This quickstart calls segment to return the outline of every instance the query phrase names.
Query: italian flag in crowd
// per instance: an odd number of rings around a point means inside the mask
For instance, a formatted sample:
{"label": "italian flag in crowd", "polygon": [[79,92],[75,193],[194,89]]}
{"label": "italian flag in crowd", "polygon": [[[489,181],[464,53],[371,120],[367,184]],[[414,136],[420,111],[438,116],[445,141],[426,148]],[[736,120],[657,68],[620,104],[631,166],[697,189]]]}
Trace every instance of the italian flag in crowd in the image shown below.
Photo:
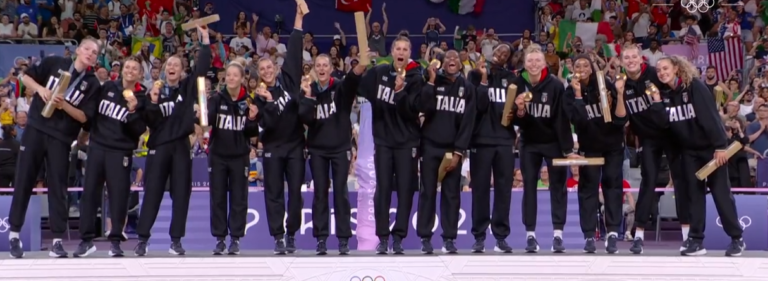
{"label": "italian flag in crowd", "polygon": [[[463,15],[471,13],[478,15],[482,13],[484,4],[485,4],[485,0],[448,0],[449,7],[451,11],[458,14]],[[434,3],[438,3],[443,2],[440,0],[430,0]]]}
{"label": "italian flag in crowd", "polygon": [[[605,35],[608,41],[603,43],[614,42],[614,37],[612,31],[608,22],[598,22],[594,23],[578,22],[567,20],[562,20],[558,27],[558,42],[557,49],[561,51],[565,50],[566,44],[568,40],[573,41],[578,36],[581,40],[583,46],[587,47],[594,48],[595,40],[596,36],[599,34]],[[599,47],[605,47],[604,50],[612,48],[603,46],[596,46]],[[614,55],[614,51],[609,54]],[[610,55],[606,52],[606,56]]]}
{"label": "italian flag in crowd", "polygon": [[14,84],[14,90],[15,98],[18,99],[22,94],[24,90],[24,86],[22,80],[20,79],[16,79],[16,81]]}

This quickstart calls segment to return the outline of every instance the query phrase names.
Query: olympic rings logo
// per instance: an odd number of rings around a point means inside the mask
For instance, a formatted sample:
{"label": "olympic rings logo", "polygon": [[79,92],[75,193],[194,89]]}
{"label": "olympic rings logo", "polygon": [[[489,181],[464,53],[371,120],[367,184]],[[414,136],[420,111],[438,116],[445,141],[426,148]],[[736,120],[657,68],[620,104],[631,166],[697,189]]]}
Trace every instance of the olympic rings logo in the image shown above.
{"label": "olympic rings logo", "polygon": [[386,281],[386,279],[382,276],[374,276],[376,277],[370,276],[352,276],[349,281]]}
{"label": "olympic rings logo", "polygon": [[[739,223],[742,229],[743,230],[751,226],[752,222],[752,221],[751,217],[747,216],[741,216],[743,217],[739,218]],[[721,227],[723,227],[720,217],[717,217],[716,222],[717,225]]]}
{"label": "olympic rings logo", "polygon": [[9,222],[9,218],[7,217],[3,218],[0,218],[0,233],[4,233],[9,231],[10,227]]}
{"label": "olympic rings logo", "polygon": [[697,12],[704,13],[708,12],[710,8],[714,7],[714,3],[709,3],[714,1],[712,0],[681,0],[681,4],[688,12],[693,13]]}

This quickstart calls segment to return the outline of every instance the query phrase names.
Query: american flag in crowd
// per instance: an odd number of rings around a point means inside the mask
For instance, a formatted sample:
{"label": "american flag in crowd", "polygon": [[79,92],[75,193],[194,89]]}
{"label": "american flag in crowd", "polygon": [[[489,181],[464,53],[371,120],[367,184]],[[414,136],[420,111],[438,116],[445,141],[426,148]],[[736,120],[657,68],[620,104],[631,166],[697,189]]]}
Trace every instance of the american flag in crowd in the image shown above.
{"label": "american flag in crowd", "polygon": [[690,26],[687,30],[686,34],[684,36],[684,44],[688,45],[691,49],[692,60],[697,58],[698,56],[699,37],[695,29],[691,27]]}
{"label": "american flag in crowd", "polygon": [[744,57],[744,53],[741,39],[737,36],[729,39],[717,38],[708,38],[707,42],[709,55],[709,64],[715,67],[717,74],[717,78],[723,82],[733,70],[741,69],[743,67]]}

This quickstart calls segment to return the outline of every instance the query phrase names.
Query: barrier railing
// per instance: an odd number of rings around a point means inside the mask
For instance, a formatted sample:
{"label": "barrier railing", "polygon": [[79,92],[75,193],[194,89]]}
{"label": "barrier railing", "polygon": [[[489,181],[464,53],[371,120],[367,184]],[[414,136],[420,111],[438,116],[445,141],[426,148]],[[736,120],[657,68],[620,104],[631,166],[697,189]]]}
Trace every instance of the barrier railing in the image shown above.
{"label": "barrier railing", "polygon": [[[15,44],[31,44],[28,42],[34,41],[33,45],[34,44],[39,44],[62,45],[60,44],[66,45],[77,46],[78,42],[74,39],[60,38],[25,38],[23,39],[10,39],[0,40],[0,43]],[[46,43],[51,42],[53,43]]]}
{"label": "barrier railing", "polygon": [[[731,192],[739,192],[762,193],[768,194],[768,188],[751,188],[740,187],[736,188],[731,188]],[[208,192],[211,187],[193,187],[190,189],[194,192]],[[46,193],[49,189],[46,187],[41,187],[39,188],[34,188],[32,192],[42,193]],[[661,187],[654,190],[657,192],[671,192],[675,190],[672,188]],[[263,191],[263,187],[249,187],[249,192],[258,192]],[[83,191],[83,187],[70,187],[66,190],[73,192]],[[131,191],[142,191],[145,189],[140,186],[131,187]],[[12,192],[15,188],[0,188],[0,192]],[[622,189],[623,191],[632,192],[638,192],[640,188],[632,188],[628,189]],[[521,188],[512,188],[512,192],[521,192],[524,190]],[[575,192],[576,188],[572,188],[568,190],[574,192]],[[549,191],[546,189],[541,189],[537,191]]]}
{"label": "barrier railing", "polygon": [[[501,33],[496,36],[503,37],[521,37],[523,33]],[[314,35],[313,38],[332,38],[338,35]],[[351,34],[345,33],[345,38],[350,39],[357,39],[357,34]],[[442,38],[454,38],[454,34],[453,33],[449,34],[440,34],[439,37]],[[237,36],[236,34],[223,34],[222,37],[226,39],[230,39]],[[390,34],[386,35],[386,38],[394,38],[398,37],[398,34]],[[284,34],[278,36],[281,38],[289,38],[291,34]],[[410,33],[409,36],[425,36],[420,33],[416,34],[414,33]],[[246,36],[250,38],[250,35]]]}

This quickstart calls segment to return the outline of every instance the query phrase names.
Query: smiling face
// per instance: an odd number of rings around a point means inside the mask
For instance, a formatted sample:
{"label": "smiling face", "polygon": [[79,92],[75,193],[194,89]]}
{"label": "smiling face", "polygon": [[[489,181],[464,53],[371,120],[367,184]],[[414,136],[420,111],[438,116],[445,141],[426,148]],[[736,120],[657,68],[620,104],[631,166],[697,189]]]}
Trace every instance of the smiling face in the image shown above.
{"label": "smiling face", "polygon": [[500,65],[505,63],[509,58],[511,50],[508,44],[500,44],[494,49],[493,54],[492,63],[495,65]]}
{"label": "smiling face", "polygon": [[621,65],[625,68],[627,72],[632,73],[638,73],[641,69],[642,64],[643,62],[643,58],[638,48],[629,48],[631,49],[626,49],[622,51],[621,56]]}
{"label": "smiling face", "polygon": [[173,84],[181,79],[182,69],[182,62],[180,58],[176,56],[172,56],[166,61],[165,68],[165,75],[167,80]]}
{"label": "smiling face", "polygon": [[453,75],[460,72],[461,70],[460,56],[459,55],[455,50],[451,50],[447,52],[446,52],[444,57],[443,66],[443,67],[447,74]]}
{"label": "smiling face", "polygon": [[391,56],[392,54],[394,66],[399,69],[404,67],[408,61],[410,57],[411,51],[411,45],[409,41],[401,39],[393,42]]}
{"label": "smiling face", "polygon": [[138,61],[134,59],[126,59],[123,67],[122,68],[122,76],[124,80],[131,82],[136,82],[140,80],[142,76],[143,69]]}
{"label": "smiling face", "polygon": [[533,75],[539,75],[545,67],[546,65],[543,53],[538,51],[536,52],[532,52],[525,55],[524,67],[527,72]]}
{"label": "smiling face", "polygon": [[243,69],[238,65],[234,65],[230,64],[227,68],[225,74],[225,82],[228,89],[233,89],[238,88],[242,85],[243,81],[244,73]]}
{"label": "smiling face", "polygon": [[271,85],[274,83],[275,79],[276,70],[275,65],[271,60],[267,59],[261,59],[258,63],[258,74],[263,82]]}
{"label": "smiling face", "polygon": [[657,71],[657,75],[661,82],[667,84],[672,83],[677,76],[678,67],[673,65],[670,59],[665,58],[658,61],[656,67]]}
{"label": "smiling face", "polygon": [[574,63],[574,72],[579,74],[581,78],[581,81],[585,81],[589,79],[589,77],[592,73],[592,69],[590,64],[588,60],[586,59],[577,59]]}
{"label": "smiling face", "polygon": [[326,82],[330,79],[330,75],[332,70],[331,63],[328,56],[322,55],[315,59],[314,66],[314,70],[318,80],[322,82]]}

